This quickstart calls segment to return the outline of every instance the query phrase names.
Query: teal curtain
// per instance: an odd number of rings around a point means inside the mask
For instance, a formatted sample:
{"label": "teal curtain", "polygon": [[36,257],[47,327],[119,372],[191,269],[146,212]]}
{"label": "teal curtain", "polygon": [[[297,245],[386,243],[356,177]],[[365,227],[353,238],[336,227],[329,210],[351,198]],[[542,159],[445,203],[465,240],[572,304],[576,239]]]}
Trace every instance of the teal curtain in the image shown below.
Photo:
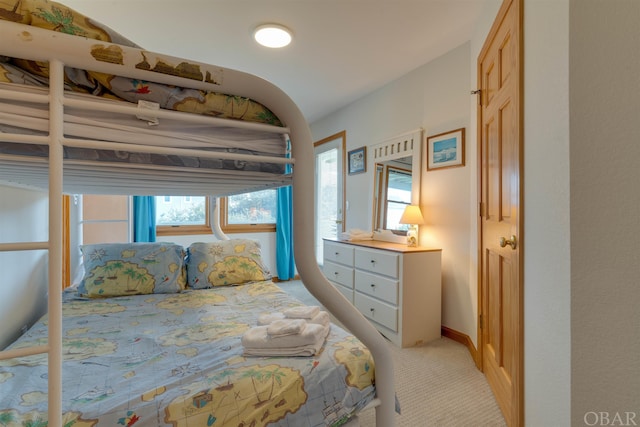
{"label": "teal curtain", "polygon": [[[295,266],[293,242],[293,230],[292,223],[293,219],[292,198],[292,186],[277,188],[277,208],[276,231],[276,255],[277,277],[281,280],[288,280],[295,277]],[[291,165],[286,165],[286,173],[291,173]],[[289,148],[291,141],[287,141]]]}
{"label": "teal curtain", "polygon": [[155,196],[133,196],[133,218],[134,242],[156,242],[156,213]]}

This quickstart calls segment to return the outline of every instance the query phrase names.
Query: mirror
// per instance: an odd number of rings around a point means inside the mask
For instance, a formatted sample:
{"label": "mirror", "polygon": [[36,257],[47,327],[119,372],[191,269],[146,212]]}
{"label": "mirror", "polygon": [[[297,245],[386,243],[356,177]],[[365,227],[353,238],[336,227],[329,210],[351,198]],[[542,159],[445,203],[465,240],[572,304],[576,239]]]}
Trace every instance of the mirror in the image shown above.
{"label": "mirror", "polygon": [[410,225],[404,224],[398,224],[406,206],[412,204],[420,205],[420,175],[422,128],[391,139],[372,147],[374,180],[373,187],[373,207],[372,228],[376,231],[388,230],[399,235],[405,235]]}
{"label": "mirror", "polygon": [[383,162],[375,164],[374,175],[374,205],[373,230],[389,230],[396,234],[406,235],[409,226],[406,224],[399,224],[399,220],[403,213],[406,206],[412,203],[412,157],[404,157],[397,159]]}

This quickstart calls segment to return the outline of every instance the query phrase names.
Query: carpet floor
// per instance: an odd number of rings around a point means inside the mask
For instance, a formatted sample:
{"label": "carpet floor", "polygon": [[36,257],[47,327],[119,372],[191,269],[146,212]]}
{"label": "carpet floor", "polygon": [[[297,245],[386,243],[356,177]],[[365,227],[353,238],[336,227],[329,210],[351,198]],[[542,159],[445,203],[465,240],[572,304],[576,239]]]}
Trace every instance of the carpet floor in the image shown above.
{"label": "carpet floor", "polygon": [[[393,356],[396,392],[402,413],[396,415],[396,426],[401,427],[499,427],[507,426],[485,377],[476,367],[466,346],[444,337],[421,346],[401,349],[389,343]],[[301,282],[295,281],[279,282],[279,286],[308,305],[317,305],[318,301],[309,293]],[[360,414],[360,427],[375,427],[375,411],[371,409]]]}

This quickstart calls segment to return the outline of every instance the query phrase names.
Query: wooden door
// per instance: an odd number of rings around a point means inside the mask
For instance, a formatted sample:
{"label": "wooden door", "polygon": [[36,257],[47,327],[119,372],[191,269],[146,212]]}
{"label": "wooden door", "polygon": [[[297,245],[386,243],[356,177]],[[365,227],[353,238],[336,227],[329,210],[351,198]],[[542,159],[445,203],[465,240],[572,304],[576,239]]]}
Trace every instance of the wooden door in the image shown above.
{"label": "wooden door", "polygon": [[480,213],[480,299],[479,344],[483,370],[509,426],[523,425],[523,334],[522,196],[520,175],[522,168],[522,69],[521,0],[505,0],[500,10],[478,59],[478,76],[480,85],[479,130]]}

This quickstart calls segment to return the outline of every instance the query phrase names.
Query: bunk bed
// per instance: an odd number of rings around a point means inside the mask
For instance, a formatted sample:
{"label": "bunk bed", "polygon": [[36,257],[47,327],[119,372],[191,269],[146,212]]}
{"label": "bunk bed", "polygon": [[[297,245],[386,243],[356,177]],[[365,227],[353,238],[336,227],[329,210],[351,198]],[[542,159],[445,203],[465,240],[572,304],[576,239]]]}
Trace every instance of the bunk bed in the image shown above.
{"label": "bunk bed", "polygon": [[[358,418],[355,413],[365,405],[376,408],[376,426],[394,426],[396,406],[391,355],[384,339],[321,273],[314,255],[314,230],[304,222],[314,215],[313,186],[313,147],[309,128],[297,106],[277,87],[250,74],[146,51],[94,21],[54,2],[34,0],[0,3],[0,183],[44,189],[49,193],[49,240],[42,242],[0,242],[0,251],[48,250],[48,315],[12,346],[0,353],[0,412],[4,425],[45,422],[47,426],[78,425],[100,425],[100,411],[83,415],[66,412],[70,405],[63,379],[75,374],[68,338],[74,334],[83,337],[112,310],[134,311],[135,322],[164,313],[163,324],[172,325],[185,310],[196,316],[187,321],[213,325],[219,312],[233,312],[238,331],[251,325],[259,314],[297,305],[269,281],[254,280],[237,285],[198,289],[179,284],[170,292],[111,296],[105,299],[78,300],[79,289],[71,296],[60,292],[62,280],[62,195],[78,193],[221,196],[292,184],[293,190],[293,221],[296,267],[307,289],[345,326],[346,330],[333,325],[318,358],[250,357],[232,344],[203,340],[185,344],[186,331],[171,341],[183,344],[182,351],[171,350],[173,355],[182,357],[174,367],[173,377],[189,378],[189,358],[197,352],[215,360],[219,352],[228,353],[223,364],[246,370],[226,375],[240,382],[249,371],[278,385],[286,372],[300,372],[295,387],[302,387],[299,381],[326,383],[319,377],[306,377],[313,369],[323,370],[329,376],[352,371],[364,377],[364,384],[349,378],[350,407],[336,418],[331,407],[342,398],[334,394],[323,404],[302,402],[299,388],[287,395],[297,408],[282,409],[287,397],[276,400],[271,410],[249,416],[247,424],[239,418],[237,399],[234,414],[219,408],[215,415],[190,420],[198,425],[223,425],[222,420],[240,420],[237,425],[301,425],[292,416],[325,408],[326,418],[339,425]],[[143,422],[135,411],[119,416],[118,425],[189,425],[188,413],[203,415],[198,411],[210,401],[238,398],[234,393],[214,396],[213,390],[225,389],[220,376],[202,373],[198,364],[198,382],[179,384],[183,387],[169,399],[164,395],[165,377],[156,384],[129,378],[127,387],[141,383],[144,389],[130,389],[117,408],[122,412],[134,399],[154,408],[159,418]],[[13,367],[33,369],[39,381],[46,378],[47,390],[27,394],[10,387]],[[97,389],[71,395],[73,402],[107,399],[120,391]],[[147,331],[119,336],[121,346],[141,338]],[[195,300],[212,301],[204,305],[214,310],[212,317],[194,308]],[[2,401],[14,401],[20,395],[20,407],[2,407]],[[375,363],[375,378],[366,357],[369,351]],[[170,93],[154,100],[146,97],[149,93]],[[120,334],[119,328],[99,329],[104,333]],[[265,395],[256,391],[253,396],[261,405]],[[268,367],[272,373],[258,372],[257,366]],[[176,418],[169,407],[183,411]],[[102,305],[103,313],[87,304]],[[29,408],[46,408],[46,415]],[[240,301],[242,316],[233,301]],[[174,103],[177,92],[185,97]],[[87,315],[77,324],[79,312]],[[267,304],[255,308],[253,302]],[[196,363],[207,364],[207,357]]]}

